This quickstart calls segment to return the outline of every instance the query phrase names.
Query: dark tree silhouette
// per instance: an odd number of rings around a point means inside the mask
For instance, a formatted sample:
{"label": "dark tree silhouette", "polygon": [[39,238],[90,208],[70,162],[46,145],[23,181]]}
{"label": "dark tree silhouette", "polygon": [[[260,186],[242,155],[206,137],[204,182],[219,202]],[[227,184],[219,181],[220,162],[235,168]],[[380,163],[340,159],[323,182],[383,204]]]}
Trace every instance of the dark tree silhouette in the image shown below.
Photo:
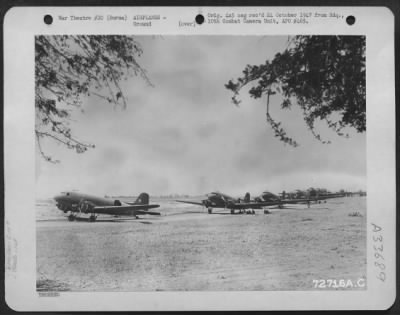
{"label": "dark tree silhouette", "polygon": [[46,138],[53,140],[79,153],[85,152],[88,148],[92,148],[95,146],[80,140],[73,134],[70,127],[70,115],[73,110],[82,107],[82,96],[94,96],[102,98],[115,106],[126,108],[127,102],[120,86],[120,81],[130,75],[139,75],[150,84],[145,72],[136,60],[143,53],[140,44],[131,36],[111,35],[113,36],[61,35],[59,36],[35,36],[35,102],[36,118],[35,131],[39,152],[44,159],[51,162],[58,162],[43,151],[41,141]]}
{"label": "dark tree silhouette", "polygon": [[330,141],[323,141],[314,128],[315,120],[322,120],[340,136],[349,136],[342,131],[346,127],[352,127],[358,132],[364,132],[366,127],[365,56],[365,36],[296,36],[289,39],[288,46],[284,52],[276,54],[272,60],[258,66],[247,65],[243,72],[243,75],[236,80],[231,80],[224,86],[234,93],[232,100],[237,106],[240,102],[238,95],[243,87],[250,85],[249,95],[256,99],[266,96],[267,108],[267,121],[275,132],[275,136],[284,142],[294,146],[299,144],[287,135],[280,122],[276,122],[269,113],[269,104],[270,96],[279,93],[283,98],[281,109],[289,109],[294,105],[299,106],[303,112],[305,121],[309,129],[316,138],[325,144]]}

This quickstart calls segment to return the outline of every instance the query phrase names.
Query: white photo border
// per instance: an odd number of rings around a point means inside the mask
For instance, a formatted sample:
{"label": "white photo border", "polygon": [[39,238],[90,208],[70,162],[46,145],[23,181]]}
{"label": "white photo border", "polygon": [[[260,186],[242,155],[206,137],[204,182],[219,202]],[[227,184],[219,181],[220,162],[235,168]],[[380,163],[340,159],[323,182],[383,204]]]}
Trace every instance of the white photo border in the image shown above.
{"label": "white photo border", "polygon": [[[221,25],[204,24],[199,27],[182,29],[178,27],[178,19],[191,19],[199,13],[256,12],[258,7],[40,7],[15,7],[8,11],[4,19],[4,127],[5,207],[6,303],[16,311],[119,311],[150,310],[154,311],[181,310],[291,310],[388,309],[394,301],[396,294],[396,246],[395,131],[395,78],[394,55],[394,15],[388,8],[380,7],[262,7],[272,12],[298,12],[302,11],[339,12],[345,16],[354,15],[357,22],[350,27],[344,20],[316,20],[309,24],[293,25]],[[35,194],[34,83],[34,36],[40,34],[84,34],[177,35],[358,35],[366,35],[367,75],[366,79],[367,103],[367,270],[368,285],[366,291],[276,291],[230,292],[62,292],[58,297],[40,297],[36,289],[36,236],[35,213],[28,210],[34,208]],[[149,28],[134,28],[128,23],[97,24],[78,21],[67,23],[54,23],[50,26],[43,23],[43,15],[50,14],[54,17],[61,15],[105,15],[110,14],[159,14],[167,18]],[[382,281],[377,278],[378,271],[374,258],[374,239],[376,226],[380,227],[379,234],[383,236],[386,262],[385,266],[386,280]]]}

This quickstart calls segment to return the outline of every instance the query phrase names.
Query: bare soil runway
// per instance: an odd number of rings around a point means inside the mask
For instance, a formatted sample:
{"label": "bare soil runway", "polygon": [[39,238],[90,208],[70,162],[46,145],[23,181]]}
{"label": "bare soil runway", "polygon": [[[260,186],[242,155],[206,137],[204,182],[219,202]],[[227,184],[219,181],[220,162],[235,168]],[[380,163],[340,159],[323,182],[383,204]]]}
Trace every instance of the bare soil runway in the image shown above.
{"label": "bare soil runway", "polygon": [[330,200],[325,204],[312,205],[310,209],[298,205],[285,209],[272,209],[270,214],[264,215],[260,210],[254,215],[223,215],[223,210],[210,215],[197,206],[179,206],[164,211],[162,202],[160,210],[162,217],[147,217],[136,220],[118,220],[109,216],[95,222],[70,222],[57,212],[53,220],[37,220],[37,290],[101,291],[119,291],[236,290],[316,290],[312,281],[318,279],[357,280],[366,277],[366,197],[350,197]]}

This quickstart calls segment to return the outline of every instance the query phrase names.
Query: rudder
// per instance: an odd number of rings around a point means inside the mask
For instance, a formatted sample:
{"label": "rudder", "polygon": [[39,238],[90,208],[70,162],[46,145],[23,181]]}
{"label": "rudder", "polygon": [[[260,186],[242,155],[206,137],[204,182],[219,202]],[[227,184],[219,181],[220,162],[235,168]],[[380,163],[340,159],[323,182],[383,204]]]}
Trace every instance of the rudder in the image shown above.
{"label": "rudder", "polygon": [[136,199],[135,203],[138,204],[149,204],[149,194],[145,193],[141,193],[137,199]]}

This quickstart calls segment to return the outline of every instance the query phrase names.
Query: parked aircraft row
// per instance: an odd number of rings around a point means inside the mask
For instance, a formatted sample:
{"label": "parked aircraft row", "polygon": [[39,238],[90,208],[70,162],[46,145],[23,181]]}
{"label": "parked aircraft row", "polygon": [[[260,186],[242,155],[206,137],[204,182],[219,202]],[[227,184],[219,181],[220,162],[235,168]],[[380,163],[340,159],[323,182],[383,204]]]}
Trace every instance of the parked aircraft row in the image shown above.
{"label": "parked aircraft row", "polygon": [[213,192],[207,195],[207,199],[199,201],[175,200],[178,202],[193,204],[203,206],[208,208],[208,213],[212,213],[212,208],[220,208],[229,209],[232,215],[235,213],[235,210],[239,210],[239,212],[245,211],[247,209],[251,209],[253,213],[255,209],[262,209],[269,206],[279,206],[281,207],[286,204],[297,204],[301,203],[306,204],[309,206],[312,201],[316,201],[316,199],[300,198],[302,199],[284,199],[279,196],[267,191],[252,200],[250,197],[250,193],[246,193],[243,199],[239,198],[235,198],[222,193],[217,192]]}
{"label": "parked aircraft row", "polygon": [[[82,214],[89,214],[89,221],[95,221],[99,214],[105,214],[117,216],[132,216],[137,218],[140,215],[160,215],[160,213],[149,211],[149,209],[157,208],[161,205],[149,203],[149,195],[146,193],[141,193],[135,202],[123,202],[117,199],[98,197],[71,191],[62,193],[54,197],[57,204],[58,209],[69,214],[68,218],[71,222],[81,217]],[[213,208],[223,208],[229,210],[232,215],[236,211],[243,212],[250,209],[253,214],[255,210],[260,210],[270,206],[277,206],[281,208],[287,204],[307,204],[308,208],[312,202],[319,202],[331,198],[343,197],[343,194],[305,195],[298,194],[294,196],[284,192],[279,196],[267,191],[257,197],[251,200],[250,193],[246,193],[243,199],[239,198],[235,198],[219,192],[213,192],[207,195],[206,199],[197,201],[181,200],[175,200],[178,202],[202,206],[208,208],[208,213],[212,213]]]}

